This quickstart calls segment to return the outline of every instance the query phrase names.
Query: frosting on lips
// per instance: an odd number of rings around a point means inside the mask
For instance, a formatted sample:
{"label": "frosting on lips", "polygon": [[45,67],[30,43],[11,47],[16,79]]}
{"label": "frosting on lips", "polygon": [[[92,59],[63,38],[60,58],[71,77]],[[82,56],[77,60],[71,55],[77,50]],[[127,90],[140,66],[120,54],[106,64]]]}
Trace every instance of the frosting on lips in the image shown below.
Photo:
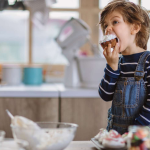
{"label": "frosting on lips", "polygon": [[117,38],[116,35],[112,34],[108,35],[103,36],[103,39],[99,42],[101,43],[105,43],[103,42],[109,41],[113,39]]}
{"label": "frosting on lips", "polygon": [[105,35],[101,41],[100,40],[100,44],[104,50],[105,47],[108,47],[108,44],[111,44],[111,49],[112,47],[113,49],[118,41],[118,37],[117,39],[116,35],[112,34],[108,35]]}

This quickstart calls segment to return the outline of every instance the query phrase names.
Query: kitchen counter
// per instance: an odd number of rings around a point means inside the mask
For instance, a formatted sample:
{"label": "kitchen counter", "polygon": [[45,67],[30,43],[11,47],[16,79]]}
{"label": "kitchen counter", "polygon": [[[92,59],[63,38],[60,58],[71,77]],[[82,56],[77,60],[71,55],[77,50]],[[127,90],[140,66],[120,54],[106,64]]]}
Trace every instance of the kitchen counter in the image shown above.
{"label": "kitchen counter", "polygon": [[107,112],[111,105],[111,102],[106,102],[102,100],[99,96],[98,91],[98,87],[97,89],[77,88],[66,88],[61,84],[44,84],[40,86],[27,86],[23,85],[17,86],[0,86],[0,109],[1,111],[0,116],[1,120],[3,120],[0,124],[0,129],[6,131],[6,136],[10,138],[12,137],[12,133],[10,128],[10,124],[11,120],[6,113],[6,108],[14,115],[18,115],[23,116],[32,120],[36,122],[66,122],[75,123],[79,125],[75,138],[75,141],[87,141],[92,137],[97,134],[100,128],[105,128],[107,124]]}
{"label": "kitchen counter", "polygon": [[[71,144],[64,150],[96,150],[96,148],[95,148],[93,143],[90,141],[72,141]],[[18,150],[16,143],[12,140],[8,141],[4,141],[0,147],[1,150],[1,147],[7,146],[8,147],[9,145],[9,148],[14,150]]]}
{"label": "kitchen counter", "polygon": [[97,89],[83,88],[67,88],[62,84],[55,84],[56,89],[57,88],[60,93],[60,97],[63,98],[71,98],[69,97],[74,98],[79,98],[77,97],[84,98],[99,98],[98,90],[98,86]]}
{"label": "kitchen counter", "polygon": [[64,150],[97,150],[97,149],[91,141],[72,141],[71,144]]}
{"label": "kitchen counter", "polygon": [[38,86],[28,86],[21,84],[23,85],[13,86],[0,86],[0,97],[43,97],[41,98],[48,97],[59,97],[59,92],[53,84],[45,84]]}
{"label": "kitchen counter", "polygon": [[31,97],[50,97],[60,97],[65,98],[69,97],[74,98],[99,98],[98,89],[79,88],[67,88],[62,84],[43,84],[39,86],[28,86],[24,85],[12,86],[0,86],[0,97],[26,97],[24,98]]}

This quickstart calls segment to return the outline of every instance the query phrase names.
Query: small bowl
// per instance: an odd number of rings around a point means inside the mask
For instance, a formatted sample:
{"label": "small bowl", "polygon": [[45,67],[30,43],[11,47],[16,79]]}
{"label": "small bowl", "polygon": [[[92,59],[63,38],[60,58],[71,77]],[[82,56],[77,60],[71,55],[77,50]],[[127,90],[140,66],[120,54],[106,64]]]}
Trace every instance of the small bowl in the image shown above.
{"label": "small bowl", "polygon": [[20,147],[25,149],[26,150],[61,150],[67,147],[69,144],[74,138],[78,126],[79,125],[70,123],[48,122],[37,122],[37,125],[41,128],[39,129],[26,129],[21,127],[17,127],[13,125],[11,125],[13,136],[16,142]]}

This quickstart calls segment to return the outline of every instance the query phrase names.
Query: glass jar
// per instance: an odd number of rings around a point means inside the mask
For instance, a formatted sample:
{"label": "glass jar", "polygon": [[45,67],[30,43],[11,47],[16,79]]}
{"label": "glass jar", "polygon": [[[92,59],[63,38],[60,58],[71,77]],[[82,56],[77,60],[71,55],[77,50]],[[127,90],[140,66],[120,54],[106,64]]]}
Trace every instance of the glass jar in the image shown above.
{"label": "glass jar", "polygon": [[129,131],[128,136],[127,144],[128,150],[138,149],[139,150],[146,150],[150,149],[150,127],[146,126],[129,126],[128,131]]}

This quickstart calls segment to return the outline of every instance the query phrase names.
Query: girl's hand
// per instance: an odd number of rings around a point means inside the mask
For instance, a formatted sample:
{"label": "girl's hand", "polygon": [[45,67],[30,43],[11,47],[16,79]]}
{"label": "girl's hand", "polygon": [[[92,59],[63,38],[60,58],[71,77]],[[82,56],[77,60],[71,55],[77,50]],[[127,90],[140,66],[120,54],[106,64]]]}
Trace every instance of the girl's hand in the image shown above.
{"label": "girl's hand", "polygon": [[112,52],[111,51],[111,43],[110,45],[109,43],[107,48],[106,46],[103,52],[103,54],[105,57],[109,66],[115,71],[116,70],[118,70],[119,54],[119,46],[117,42],[116,45]]}

